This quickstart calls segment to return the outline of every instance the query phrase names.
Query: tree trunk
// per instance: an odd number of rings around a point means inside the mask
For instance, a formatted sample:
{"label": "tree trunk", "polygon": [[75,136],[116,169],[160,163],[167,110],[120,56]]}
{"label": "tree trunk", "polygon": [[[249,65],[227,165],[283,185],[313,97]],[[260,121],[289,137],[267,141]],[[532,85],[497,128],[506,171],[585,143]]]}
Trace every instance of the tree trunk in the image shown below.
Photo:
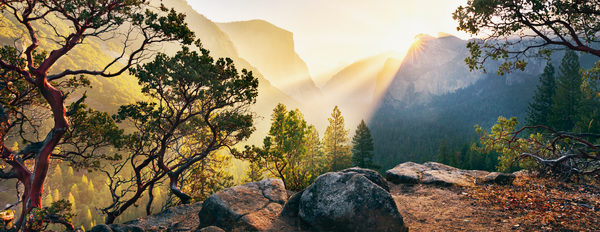
{"label": "tree trunk", "polygon": [[[44,77],[37,77],[36,84],[42,94],[49,104],[53,113],[54,123],[54,127],[48,134],[43,142],[37,158],[34,169],[33,178],[28,185],[24,181],[25,190],[23,198],[23,215],[27,215],[34,208],[42,208],[42,197],[45,181],[49,167],[50,161],[50,156],[69,126],[66,114],[66,109],[64,105],[64,101],[62,92],[53,87],[46,79],[45,75]],[[25,227],[26,232],[30,230]]]}
{"label": "tree trunk", "polygon": [[181,191],[178,186],[179,175],[170,173],[169,175],[170,183],[170,189],[173,194],[179,198],[182,204],[189,204],[191,200],[191,197],[187,194]]}

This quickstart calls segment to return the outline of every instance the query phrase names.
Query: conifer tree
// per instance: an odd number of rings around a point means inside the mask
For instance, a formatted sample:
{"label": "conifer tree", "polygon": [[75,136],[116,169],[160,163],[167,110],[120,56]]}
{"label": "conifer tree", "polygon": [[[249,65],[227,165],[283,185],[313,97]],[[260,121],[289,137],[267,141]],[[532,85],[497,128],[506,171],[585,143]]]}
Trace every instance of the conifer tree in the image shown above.
{"label": "conifer tree", "polygon": [[258,161],[254,162],[251,162],[247,170],[246,171],[246,177],[244,180],[244,182],[254,182],[263,180],[264,176],[264,169],[263,169]]}
{"label": "conifer tree", "polygon": [[379,167],[373,162],[374,147],[373,140],[369,129],[362,119],[357,128],[354,136],[352,140],[353,147],[352,148],[352,165],[357,166],[363,168],[370,168],[374,169]]}
{"label": "conifer tree", "polygon": [[76,209],[75,199],[72,193],[70,192],[69,191],[68,200],[71,204],[71,208],[74,209]]}
{"label": "conifer tree", "polygon": [[555,70],[551,62],[548,62],[545,68],[543,73],[539,76],[539,84],[532,101],[529,105],[528,112],[527,120],[527,124],[532,126],[537,125],[541,125],[550,126],[549,118],[552,114],[553,98],[555,94],[556,89],[556,85]]}
{"label": "conifer tree", "polygon": [[52,191],[48,191],[48,193],[44,199],[43,202],[43,206],[46,207],[51,205],[53,201]]}
{"label": "conifer tree", "polygon": [[581,110],[583,99],[583,93],[581,88],[583,81],[579,72],[580,68],[579,57],[573,50],[567,50],[561,62],[557,80],[557,89],[553,98],[552,119],[551,117],[552,127],[558,130],[565,131],[572,130],[580,117]]}
{"label": "conifer tree", "polygon": [[306,149],[304,142],[307,131],[307,126],[302,114],[299,110],[287,111],[286,106],[280,103],[274,109],[272,115],[272,123],[268,135],[264,140],[263,147],[259,153],[266,169],[273,175],[281,179],[287,189],[298,190],[304,186],[307,181],[305,175],[298,172],[300,162],[306,153]]}
{"label": "conifer tree", "polygon": [[329,125],[327,126],[323,140],[324,149],[330,161],[330,171],[336,171],[341,170],[349,167],[352,165],[351,156],[350,146],[348,144],[348,132],[345,128],[344,119],[338,107],[339,106],[335,106],[331,115],[331,118],[328,119]]}
{"label": "conifer tree", "polygon": [[233,186],[233,176],[226,170],[231,164],[231,158],[228,154],[224,154],[217,152],[203,159],[197,163],[189,170],[188,177],[183,180],[182,187],[188,192],[190,192],[194,202],[203,201],[212,194],[220,190]]}
{"label": "conifer tree", "polygon": [[61,198],[60,193],[58,189],[55,189],[53,195],[52,193],[53,198],[53,202],[56,202],[60,200]]}
{"label": "conifer tree", "polygon": [[306,156],[302,165],[307,172],[310,173],[310,180],[312,181],[321,174],[327,171],[328,165],[326,158],[324,154],[323,148],[318,131],[313,125],[310,125],[307,130],[307,131],[304,143],[306,147]]}

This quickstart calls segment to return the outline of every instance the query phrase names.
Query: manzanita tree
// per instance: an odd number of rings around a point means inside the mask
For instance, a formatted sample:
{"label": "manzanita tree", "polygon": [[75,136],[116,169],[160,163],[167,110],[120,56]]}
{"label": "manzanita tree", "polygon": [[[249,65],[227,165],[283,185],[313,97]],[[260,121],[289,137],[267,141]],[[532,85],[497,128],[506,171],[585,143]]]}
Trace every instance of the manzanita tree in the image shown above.
{"label": "manzanita tree", "polygon": [[484,68],[484,62],[491,60],[500,60],[504,63],[499,67],[498,71],[501,75],[514,69],[524,69],[526,65],[525,57],[546,54],[552,49],[564,48],[587,53],[600,57],[600,49],[596,45],[600,40],[600,0],[468,0],[466,5],[458,7],[452,16],[459,23],[458,30],[480,37],[480,39],[470,41],[468,45],[471,55],[465,60],[471,69],[477,69]]}
{"label": "manzanita tree", "polygon": [[[232,146],[239,142],[248,138],[254,130],[252,113],[247,108],[255,103],[258,92],[258,79],[244,69],[239,74],[230,58],[214,60],[198,41],[196,45],[200,53],[185,47],[174,56],[170,57],[164,54],[158,54],[152,62],[134,68],[130,71],[137,77],[144,93],[148,96],[149,100],[121,107],[115,119],[120,122],[135,128],[134,132],[126,135],[122,151],[126,152],[125,161],[116,162],[113,170],[104,170],[108,177],[113,202],[101,210],[107,215],[106,224],[111,223],[127,209],[139,201],[146,191],[150,197],[154,188],[158,187],[166,178],[171,193],[177,197],[181,203],[189,203],[191,199],[190,195],[182,191],[179,187],[183,181],[180,177],[194,165],[220,149],[233,151]],[[153,198],[149,197],[146,208],[151,209]]]}
{"label": "manzanita tree", "polygon": [[[2,164],[6,166],[0,173],[0,179],[18,179],[24,190],[22,197],[23,211],[16,227],[23,229],[25,215],[35,208],[41,208],[42,193],[51,158],[61,158],[69,160],[79,160],[81,164],[94,164],[84,160],[91,157],[94,149],[56,149],[70,131],[76,133],[88,133],[82,130],[72,130],[73,125],[70,118],[80,112],[78,119],[91,119],[81,114],[93,113],[95,120],[111,119],[105,115],[92,111],[80,109],[82,100],[75,102],[68,112],[65,101],[68,89],[73,90],[86,83],[80,75],[93,75],[105,77],[116,77],[127,71],[131,66],[139,63],[149,55],[145,52],[157,43],[175,41],[191,44],[194,36],[184,21],[184,16],[164,7],[149,7],[149,1],[139,0],[0,0],[0,7],[3,17],[18,22],[19,29],[26,32],[25,38],[15,38],[24,46],[7,45],[0,49],[0,93],[2,97],[0,116],[0,156]],[[60,70],[53,69],[61,58],[69,57],[69,52],[90,38],[119,41],[122,53],[98,69],[85,69],[67,68]],[[40,37],[40,27],[53,27],[50,19],[60,21],[68,25],[68,29],[52,30],[55,35]],[[19,136],[27,143],[20,151],[13,151],[4,143],[12,136]],[[75,133],[69,140],[70,145],[92,145],[89,143],[79,143]],[[109,129],[116,133],[111,126],[103,127],[87,124],[94,131]],[[41,47],[43,38],[52,46]],[[40,120],[45,116],[52,119],[48,121]],[[44,133],[45,136],[30,136]]]}

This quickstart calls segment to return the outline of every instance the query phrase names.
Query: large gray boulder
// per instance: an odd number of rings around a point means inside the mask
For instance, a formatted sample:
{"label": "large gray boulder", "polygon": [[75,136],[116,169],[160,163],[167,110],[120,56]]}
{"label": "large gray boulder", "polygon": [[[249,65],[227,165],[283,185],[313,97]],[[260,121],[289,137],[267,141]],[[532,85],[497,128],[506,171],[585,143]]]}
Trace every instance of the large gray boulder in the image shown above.
{"label": "large gray boulder", "polygon": [[268,230],[273,222],[281,211],[283,205],[287,199],[287,194],[282,181],[278,179],[268,179],[258,182],[253,182],[238,186],[222,190],[212,195],[202,203],[202,208],[198,214],[200,222],[200,228],[211,226],[217,226],[227,231],[237,230],[238,231],[261,231]]}
{"label": "large gray boulder", "polygon": [[296,216],[294,210],[298,210],[297,214],[302,221],[309,226],[311,231],[408,231],[394,201],[388,190],[387,183],[377,172],[366,169],[353,168],[337,172],[329,172],[318,177],[313,184],[290,199],[282,215]]}

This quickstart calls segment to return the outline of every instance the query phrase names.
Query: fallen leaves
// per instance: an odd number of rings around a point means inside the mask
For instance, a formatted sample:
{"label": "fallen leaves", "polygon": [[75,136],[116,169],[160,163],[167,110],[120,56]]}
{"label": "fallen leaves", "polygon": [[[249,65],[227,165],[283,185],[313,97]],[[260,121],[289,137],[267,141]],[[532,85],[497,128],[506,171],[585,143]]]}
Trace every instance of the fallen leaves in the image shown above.
{"label": "fallen leaves", "polygon": [[494,209],[510,213],[521,224],[513,227],[526,230],[559,231],[600,231],[600,188],[593,185],[574,184],[559,182],[550,179],[531,177],[519,177],[512,186],[506,186],[490,185],[473,188],[470,194],[479,203]]}

